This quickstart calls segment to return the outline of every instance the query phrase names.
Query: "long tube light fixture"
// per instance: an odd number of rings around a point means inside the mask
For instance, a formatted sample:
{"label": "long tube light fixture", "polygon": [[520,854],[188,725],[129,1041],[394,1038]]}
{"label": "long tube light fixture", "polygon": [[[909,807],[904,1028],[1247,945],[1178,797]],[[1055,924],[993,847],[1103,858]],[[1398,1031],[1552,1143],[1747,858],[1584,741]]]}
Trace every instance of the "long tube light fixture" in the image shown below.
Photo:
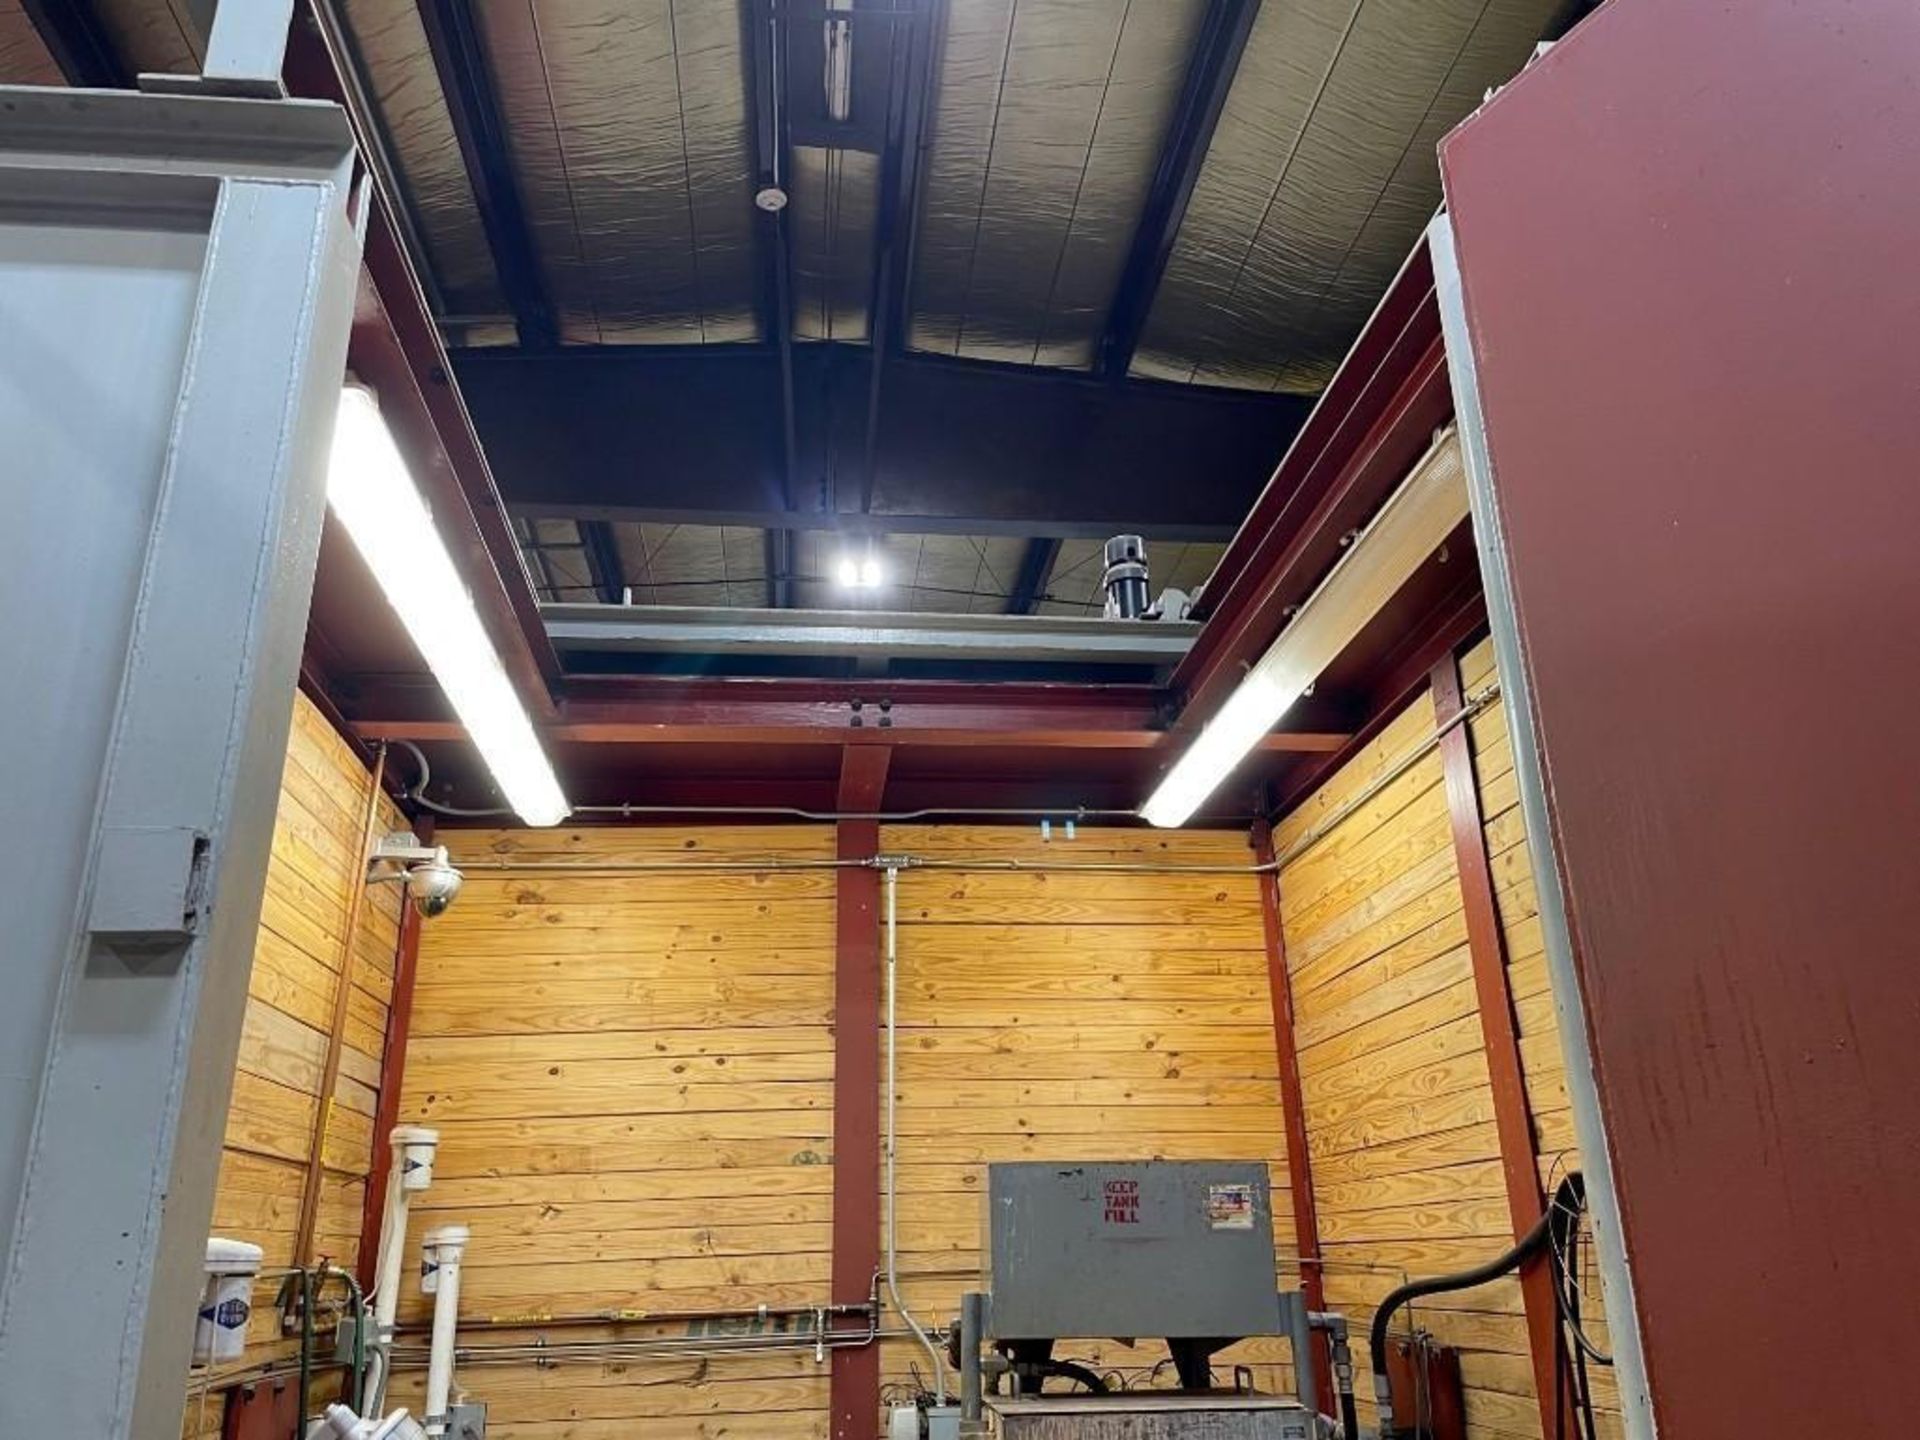
{"label": "long tube light fixture", "polygon": [[476,609],[370,391],[354,383],[342,391],[328,473],[328,501],[479,751],[507,802],[529,826],[552,826],[565,819],[570,809],[532,726],[479,619]]}
{"label": "long tube light fixture", "polygon": [[1468,514],[1468,499],[1457,441],[1450,435],[1437,442],[1350,545],[1335,566],[1159,784],[1139,813],[1151,823],[1165,828],[1181,826],[1244,759]]}

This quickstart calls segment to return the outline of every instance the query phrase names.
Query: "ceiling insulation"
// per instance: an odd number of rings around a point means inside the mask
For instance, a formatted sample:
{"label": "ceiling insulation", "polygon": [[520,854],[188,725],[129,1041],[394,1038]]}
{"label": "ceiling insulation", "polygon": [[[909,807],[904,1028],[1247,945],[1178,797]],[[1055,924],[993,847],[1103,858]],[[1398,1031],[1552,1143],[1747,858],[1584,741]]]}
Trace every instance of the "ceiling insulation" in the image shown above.
{"label": "ceiling insulation", "polygon": [[968,0],[949,6],[939,62],[914,267],[909,343],[913,348],[969,358],[1089,368],[1184,79],[1204,6],[1203,0]]}
{"label": "ceiling insulation", "polygon": [[[1042,601],[1035,607],[1038,614],[1069,616],[1099,615],[1104,607],[1104,541],[1069,538],[1063,541]],[[1156,599],[1169,586],[1191,594],[1204,583],[1226,549],[1224,545],[1209,543],[1153,543],[1149,536],[1148,553],[1151,593]]]}
{"label": "ceiling insulation", "polygon": [[880,155],[861,151],[797,146],[792,152],[788,217],[791,233],[793,289],[793,334],[798,339],[865,343],[869,339],[874,235],[880,176]]}
{"label": "ceiling insulation", "polygon": [[635,603],[696,606],[761,607],[768,603],[765,531],[746,527],[632,523],[623,522],[612,526],[625,579]]}
{"label": "ceiling insulation", "polygon": [[[981,614],[1002,613],[1016,576],[1026,542],[1003,537],[895,534],[867,538],[823,532],[797,534],[795,604],[806,608],[873,609],[926,613]],[[869,542],[881,565],[882,585],[871,591],[848,590],[836,578],[842,556],[865,556]]]}
{"label": "ceiling insulation", "polygon": [[93,0],[95,12],[108,40],[126,68],[133,73],[198,73],[204,48],[202,23],[210,16],[213,8],[209,0]]}
{"label": "ceiling insulation", "polygon": [[[999,614],[1006,609],[1028,542],[1019,538],[900,534],[861,536],[829,531],[801,531],[793,533],[791,604],[798,609],[869,609],[956,614]],[[761,608],[770,604],[765,530],[745,527],[615,522],[610,527],[633,604]],[[577,523],[566,518],[518,517],[514,526],[539,597],[544,601],[591,602],[598,598]],[[1100,542],[1069,542],[1067,548],[1090,548],[1091,562],[1077,570],[1062,559],[1059,605],[1043,607],[1061,615],[1099,612]],[[1220,546],[1166,546],[1162,566],[1170,576],[1198,570],[1185,584],[1197,584],[1217,558]],[[846,587],[838,578],[842,560],[861,560],[871,554],[879,561],[883,582],[872,590]]]}
{"label": "ceiling insulation", "polygon": [[333,0],[344,21],[384,127],[442,300],[453,318],[505,318],[506,305],[495,274],[491,252],[415,0]]}
{"label": "ceiling insulation", "polygon": [[753,184],[740,6],[708,0],[495,0],[477,9],[500,103],[513,143],[512,162],[564,340],[590,343],[691,344],[757,340]]}
{"label": "ceiling insulation", "polygon": [[570,519],[526,518],[515,519],[514,526],[528,573],[541,599],[566,602],[588,602],[599,599],[577,524]]}
{"label": "ceiling insulation", "polygon": [[1440,137],[1478,104],[1486,90],[1517,72],[1560,7],[1559,0],[1270,0],[1259,13],[1195,188],[1132,368],[1136,376],[1310,394],[1322,389],[1440,200],[1435,148]]}
{"label": "ceiling insulation", "polygon": [[57,85],[64,82],[64,77],[39,37],[34,25],[17,0],[0,0],[0,83]]}

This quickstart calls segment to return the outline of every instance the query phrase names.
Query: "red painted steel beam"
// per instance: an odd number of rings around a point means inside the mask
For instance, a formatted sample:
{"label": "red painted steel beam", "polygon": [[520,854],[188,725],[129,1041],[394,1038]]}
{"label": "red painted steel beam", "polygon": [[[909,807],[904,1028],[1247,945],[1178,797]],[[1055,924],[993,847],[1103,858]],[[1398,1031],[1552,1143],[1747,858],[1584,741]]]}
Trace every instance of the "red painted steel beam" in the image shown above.
{"label": "red painted steel beam", "polygon": [[[383,414],[435,516],[436,522],[521,698],[537,716],[551,713],[549,685],[560,676],[559,660],[548,641],[503,504],[451,370],[451,366],[421,284],[405,252],[390,206],[400,201],[374,190],[349,352],[350,369],[379,393]],[[357,114],[333,56],[307,6],[302,5],[291,28],[283,73],[291,94],[343,105],[365,150],[370,117]]]}
{"label": "red painted steel beam", "polygon": [[[414,906],[406,903],[402,908],[374,1119],[371,1167],[365,1191],[357,1276],[364,1292],[374,1285],[391,1168],[391,1132],[400,1121],[400,1103],[410,1031],[422,920]],[[433,843],[434,827],[432,815],[423,815],[411,823],[414,833],[425,843]]]}
{"label": "red painted steel beam", "polygon": [[[944,682],[871,683],[861,686],[816,681],[730,680],[597,683],[576,678],[543,732],[554,741],[619,744],[649,743],[975,746],[1101,749],[1153,749],[1166,741],[1159,691],[1144,686],[1003,685]],[[465,732],[449,715],[437,687],[363,687],[349,707],[353,729],[364,739],[454,740]],[[1344,733],[1317,731],[1275,732],[1260,747],[1274,753],[1329,753],[1347,743]]]}
{"label": "red painted steel beam", "polygon": [[[1155,749],[1168,742],[1165,733],[1138,731],[923,727],[903,723],[886,729],[849,729],[844,726],[711,725],[693,721],[636,721],[623,718],[597,721],[564,720],[542,727],[542,735],[557,742],[600,744],[714,744],[949,748],[1100,749],[1123,750]],[[468,733],[459,722],[446,720],[366,720],[350,722],[354,733],[364,740],[463,741]],[[1344,732],[1280,732],[1264,738],[1256,748],[1268,754],[1331,754],[1343,749],[1352,738]]]}
{"label": "red painted steel beam", "polygon": [[1452,413],[1443,344],[1436,334],[1342,464],[1329,456],[1293,486],[1252,565],[1256,567],[1227,578],[1225,594],[1170,680],[1185,702],[1176,729],[1193,731],[1210,718],[1284,627],[1289,609],[1303,602],[1339,559],[1346,537],[1365,524],[1406,476]]}
{"label": "red painted steel beam", "polygon": [[[1546,1211],[1531,1106],[1525,1085],[1504,933],[1499,920],[1468,726],[1455,723],[1438,742],[1462,896],[1470,957],[1490,1081],[1504,1184],[1515,1239],[1529,1233]],[[1559,1342],[1558,1312],[1549,1257],[1539,1253],[1519,1271],[1542,1434],[1578,1434],[1572,1402],[1573,1388]],[[1457,655],[1451,652],[1435,664],[1429,676],[1437,725],[1448,726],[1465,708]],[[1562,1397],[1562,1429],[1556,1429],[1556,1395]]]}
{"label": "red painted steel beam", "polygon": [[[1286,1159],[1302,1288],[1311,1310],[1325,1311],[1324,1279],[1310,1151],[1305,1118],[1303,1089],[1295,1033],[1295,1017],[1286,955],[1278,874],[1270,872],[1260,875],[1259,881],[1286,1147]],[[1316,1345],[1312,1361],[1323,1406],[1331,1406],[1334,1393],[1329,1349],[1324,1344]],[[1273,865],[1275,858],[1270,824],[1263,820],[1254,823],[1249,836],[1257,865]]]}
{"label": "red painted steel beam", "polygon": [[1177,668],[1171,682],[1187,699],[1188,709],[1211,713],[1222,677],[1234,677],[1241,662],[1255,659],[1283,625],[1285,607],[1299,602],[1339,556],[1342,536],[1365,520],[1392,491],[1452,413],[1430,262],[1422,245],[1409,258],[1229,545],[1207,586],[1197,615],[1206,622],[1191,651]]}
{"label": "red painted steel beam", "polygon": [[1373,740],[1410,703],[1428,686],[1432,666],[1457,650],[1487,624],[1485,596],[1475,570],[1434,613],[1428,625],[1408,635],[1396,652],[1382,661],[1381,676],[1371,688],[1363,719],[1343,745],[1302,767],[1272,798],[1271,814],[1278,820],[1302,802],[1325,780]]}
{"label": "red painted steel beam", "polygon": [[[868,1301],[880,1266],[880,1074],[878,1037],[881,1023],[881,875],[877,869],[848,867],[837,871],[836,914],[833,1216],[830,1297],[837,1305]],[[879,1413],[880,1356],[878,1344],[833,1351],[829,1395],[832,1440],[873,1440]],[[844,751],[835,808],[843,812],[873,812],[882,809],[891,751],[862,746]],[[872,821],[843,821],[836,824],[836,855],[843,860],[872,860],[879,850],[879,825]]]}

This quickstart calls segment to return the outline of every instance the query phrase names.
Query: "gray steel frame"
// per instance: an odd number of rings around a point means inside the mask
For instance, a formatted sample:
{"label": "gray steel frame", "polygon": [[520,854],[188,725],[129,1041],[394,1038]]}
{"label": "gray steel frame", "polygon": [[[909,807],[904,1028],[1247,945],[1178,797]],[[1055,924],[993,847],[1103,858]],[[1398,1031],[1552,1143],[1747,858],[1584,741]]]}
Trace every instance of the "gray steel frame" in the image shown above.
{"label": "gray steel frame", "polygon": [[8,918],[0,1077],[0,1434],[170,1440],[178,1434],[193,1325],[324,506],[324,457],[337,408],[358,269],[359,235],[349,213],[354,148],[345,114],[327,103],[0,88],[0,413],[13,529],[0,538],[1,750],[17,769],[0,788],[0,913]]}
{"label": "gray steel frame", "polygon": [[1444,212],[1431,221],[1427,233],[1470,498],[1474,532],[1501,681],[1501,700],[1511,737],[1516,782],[1529,840],[1529,853],[1564,1060],[1567,1087],[1594,1229],[1624,1423],[1629,1440],[1653,1440],[1655,1433],[1631,1271],[1624,1248],[1611,1153],[1599,1101],[1585,1015],[1548,808],[1547,789],[1534,729],[1531,687],[1508,568],[1498,495],[1488,450],[1470,330],[1451,222]]}
{"label": "gray steel frame", "polygon": [[545,604],[540,611],[556,649],[678,653],[832,656],[864,655],[953,659],[1058,661],[1063,663],[1171,666],[1184,657],[1200,627],[1195,622],[988,614],[968,616],[871,611],[795,611],[677,606],[628,606]]}

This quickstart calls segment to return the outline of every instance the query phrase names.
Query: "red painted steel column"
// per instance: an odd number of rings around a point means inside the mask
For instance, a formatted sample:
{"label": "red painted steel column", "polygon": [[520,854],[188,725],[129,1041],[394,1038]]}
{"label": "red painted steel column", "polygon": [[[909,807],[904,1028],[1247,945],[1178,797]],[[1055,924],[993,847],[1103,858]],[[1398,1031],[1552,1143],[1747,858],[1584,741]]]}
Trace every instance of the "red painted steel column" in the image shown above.
{"label": "red painted steel column", "polygon": [[[1498,915],[1468,726],[1463,722],[1444,731],[1440,749],[1477,1000],[1490,1079],[1505,1187],[1515,1239],[1527,1234],[1545,1211],[1530,1103],[1526,1091],[1508,971],[1506,942]],[[1532,1366],[1544,1435],[1555,1436],[1555,1395],[1572,1396],[1570,1380],[1556,1385],[1556,1368],[1564,1366],[1558,1342],[1557,1310],[1548,1258],[1543,1254],[1522,1267],[1520,1275]],[[1460,714],[1464,704],[1457,656],[1449,654],[1434,665],[1430,680],[1438,725],[1446,726]],[[1568,1397],[1564,1434],[1578,1433]]]}
{"label": "red painted steel column", "polygon": [[[365,1191],[357,1274],[364,1291],[374,1284],[391,1164],[391,1131],[399,1122],[399,1109],[411,1021],[422,919],[416,909],[403,901],[374,1120],[370,1170]],[[433,843],[434,823],[430,814],[411,822],[415,835],[425,844]]]}
{"label": "red painted steel column", "polygon": [[[1286,1138],[1286,1157],[1302,1286],[1311,1310],[1326,1310],[1316,1207],[1295,1034],[1295,1020],[1285,949],[1277,871],[1259,876],[1259,888],[1265,933],[1280,1090]],[[1313,1361],[1322,1408],[1331,1407],[1333,1392],[1330,1356],[1324,1344],[1315,1345]],[[1270,824],[1256,820],[1249,839],[1258,865],[1271,865],[1275,859]]]}
{"label": "red painted steel column", "polygon": [[[834,1153],[831,1300],[840,1305],[868,1301],[880,1263],[880,1100],[879,1033],[881,1021],[881,875],[875,868],[849,868],[837,871],[835,995]],[[880,1352],[877,1344],[833,1351],[830,1384],[831,1440],[873,1440],[879,1424]],[[841,812],[872,812],[880,807],[892,747],[875,744],[844,748],[836,806]],[[879,825],[869,819],[836,824],[836,855],[843,860],[868,860],[878,852]]]}

